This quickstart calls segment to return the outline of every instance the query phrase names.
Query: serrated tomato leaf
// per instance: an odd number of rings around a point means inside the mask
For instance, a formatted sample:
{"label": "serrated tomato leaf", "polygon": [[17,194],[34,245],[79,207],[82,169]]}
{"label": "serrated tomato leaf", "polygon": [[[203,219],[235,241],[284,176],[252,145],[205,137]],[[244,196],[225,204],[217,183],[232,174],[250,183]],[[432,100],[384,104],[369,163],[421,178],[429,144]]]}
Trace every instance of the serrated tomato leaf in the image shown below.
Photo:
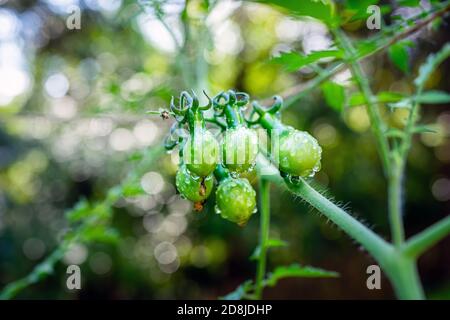
{"label": "serrated tomato leaf", "polygon": [[[384,91],[377,93],[377,102],[380,103],[391,103],[398,102],[404,98],[405,94],[397,92]],[[352,107],[364,105],[366,103],[363,94],[360,92],[354,92],[349,98],[347,103],[347,107]]]}
{"label": "serrated tomato leaf", "polygon": [[409,40],[405,40],[394,44],[388,48],[388,55],[393,64],[400,70],[405,73],[410,73],[409,48],[415,45]]}

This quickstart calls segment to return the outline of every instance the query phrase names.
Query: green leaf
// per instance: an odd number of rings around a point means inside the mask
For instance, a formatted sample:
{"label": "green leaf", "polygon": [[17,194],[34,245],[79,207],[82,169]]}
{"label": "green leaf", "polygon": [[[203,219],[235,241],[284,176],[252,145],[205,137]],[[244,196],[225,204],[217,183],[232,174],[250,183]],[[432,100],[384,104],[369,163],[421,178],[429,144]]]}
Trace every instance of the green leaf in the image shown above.
{"label": "green leaf", "polygon": [[328,25],[332,25],[335,21],[335,7],[333,1],[329,0],[298,0],[294,1],[282,0],[252,0],[260,3],[271,4],[280,7],[287,11],[288,14],[299,17],[299,16],[303,16],[310,17],[317,19]]}
{"label": "green leaf", "polygon": [[224,296],[220,297],[221,300],[240,300],[248,293],[252,290],[253,286],[253,284],[252,280],[247,280],[242,284],[240,285],[233,291]]}
{"label": "green leaf", "polygon": [[[278,239],[268,239],[267,243],[266,244],[266,248],[287,247],[288,243],[282,240]],[[250,260],[257,260],[259,257],[261,251],[261,247],[259,246],[257,246],[254,251],[252,255],[250,256]]]}
{"label": "green leaf", "polygon": [[341,111],[343,108],[345,101],[345,88],[341,85],[331,81],[327,81],[321,86],[325,99],[328,105],[332,108],[337,111]]}
{"label": "green leaf", "polygon": [[78,201],[74,208],[66,212],[66,218],[70,221],[68,222],[74,223],[79,221],[89,216],[91,212],[90,204],[89,203],[86,199],[81,199],[83,200]]}
{"label": "green leaf", "polygon": [[399,6],[408,7],[416,7],[420,5],[420,0],[398,0],[398,4]]}
{"label": "green leaf", "polygon": [[302,66],[303,58],[299,53],[293,52],[283,52],[279,56],[271,58],[271,62],[282,65],[287,71],[291,72],[296,71]]}
{"label": "green leaf", "polygon": [[106,225],[97,225],[91,226],[83,230],[82,234],[80,236],[81,241],[89,243],[90,242],[115,243],[119,240],[119,234],[117,230],[113,228],[105,226]]}
{"label": "green leaf", "polygon": [[313,278],[332,278],[340,276],[337,272],[331,271],[327,271],[322,269],[309,266],[301,266],[297,264],[293,264],[289,266],[281,266],[276,268],[273,272],[269,274],[265,282],[266,286],[274,286],[280,280],[286,278],[292,277]]}
{"label": "green leaf", "polygon": [[[377,102],[380,103],[392,103],[397,102],[401,100],[405,97],[405,94],[396,92],[384,91],[378,93],[377,98]],[[348,100],[347,106],[350,107],[360,106],[365,104],[365,99],[362,93],[361,92],[357,92],[352,94]]]}
{"label": "green leaf", "polygon": [[388,54],[389,58],[398,69],[405,73],[409,73],[410,69],[409,57],[408,48],[412,47],[414,45],[412,41],[408,40],[404,40],[396,43],[389,47]]}
{"label": "green leaf", "polygon": [[450,94],[446,93],[446,92],[434,90],[429,90],[431,91],[426,91],[415,97],[410,97],[404,98],[394,103],[390,103],[389,106],[392,108],[404,108],[409,109],[415,100],[420,103],[429,104],[441,104],[450,103]]}
{"label": "green leaf", "polygon": [[138,183],[131,183],[124,186],[122,192],[123,190],[123,196],[128,197],[133,197],[141,195],[145,193],[140,184]]}
{"label": "green leaf", "polygon": [[372,54],[374,51],[378,50],[379,44],[377,39],[372,39],[368,40],[363,40],[356,42],[356,57],[359,58]]}
{"label": "green leaf", "polygon": [[450,43],[447,43],[440,51],[435,54],[430,54],[425,62],[419,69],[419,73],[417,77],[414,81],[417,88],[423,87],[428,79],[440,63],[450,56]]}
{"label": "green leaf", "polygon": [[429,90],[431,91],[426,91],[422,93],[417,97],[415,99],[417,102],[427,104],[441,104],[450,103],[450,95],[446,92],[434,90]]}
{"label": "green leaf", "polygon": [[323,51],[315,51],[306,56],[299,53],[293,52],[282,53],[278,56],[271,59],[271,62],[283,65],[286,70],[291,72],[299,70],[301,68],[313,63],[315,63],[324,58],[342,58],[344,53],[340,50],[325,50]]}
{"label": "green leaf", "polygon": [[134,152],[128,156],[128,161],[133,162],[142,160],[143,156],[143,153],[139,151],[139,152],[137,151],[135,152]]}

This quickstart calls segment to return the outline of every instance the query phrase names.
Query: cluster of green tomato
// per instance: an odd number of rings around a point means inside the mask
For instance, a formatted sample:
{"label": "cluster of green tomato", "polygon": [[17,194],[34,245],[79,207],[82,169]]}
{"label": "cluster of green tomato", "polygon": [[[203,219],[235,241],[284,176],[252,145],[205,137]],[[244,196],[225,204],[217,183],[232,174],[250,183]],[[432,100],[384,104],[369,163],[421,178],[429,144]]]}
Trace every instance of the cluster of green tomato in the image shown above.
{"label": "cluster of green tomato", "polygon": [[[256,212],[256,192],[245,177],[255,166],[259,150],[258,139],[255,129],[259,127],[267,130],[269,137],[278,139],[278,166],[281,173],[295,177],[306,177],[311,176],[320,169],[321,149],[317,141],[309,133],[284,125],[278,117],[283,101],[279,96],[274,97],[274,104],[269,108],[264,108],[256,102],[252,102],[252,110],[246,119],[244,111],[249,102],[249,94],[228,90],[217,95],[212,100],[205,94],[209,102],[206,106],[200,106],[195,93],[182,92],[179,101],[179,106],[175,106],[173,97],[171,103],[171,110],[176,120],[165,143],[167,150],[180,145],[180,165],[176,175],[176,186],[182,196],[194,202],[196,210],[202,210],[204,203],[214,188],[214,180],[218,182],[216,193],[216,211],[224,218],[241,226],[245,225],[252,214]],[[206,127],[206,122],[212,123],[221,129],[223,136],[219,141]],[[188,127],[188,135],[173,135],[177,130]],[[205,113],[213,113],[213,117],[207,117]]]}

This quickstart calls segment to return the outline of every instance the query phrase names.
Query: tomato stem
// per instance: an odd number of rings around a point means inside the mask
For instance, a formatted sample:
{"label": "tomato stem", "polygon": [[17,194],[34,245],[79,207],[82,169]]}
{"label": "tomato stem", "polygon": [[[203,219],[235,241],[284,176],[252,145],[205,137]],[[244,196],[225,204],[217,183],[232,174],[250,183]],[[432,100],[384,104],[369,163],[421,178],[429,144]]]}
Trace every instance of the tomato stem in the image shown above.
{"label": "tomato stem", "polygon": [[260,234],[259,249],[260,249],[257,261],[257,270],[255,284],[255,299],[262,299],[262,293],[264,286],[264,280],[266,272],[267,243],[269,238],[270,222],[270,182],[267,180],[261,177],[259,181],[259,185],[260,213]]}

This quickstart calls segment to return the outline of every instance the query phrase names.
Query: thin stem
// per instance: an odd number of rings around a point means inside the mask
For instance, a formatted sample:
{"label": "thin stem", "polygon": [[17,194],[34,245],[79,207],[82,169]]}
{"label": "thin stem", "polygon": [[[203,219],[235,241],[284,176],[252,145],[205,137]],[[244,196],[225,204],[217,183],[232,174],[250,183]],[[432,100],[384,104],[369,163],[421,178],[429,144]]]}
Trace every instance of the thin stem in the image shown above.
{"label": "thin stem", "polygon": [[376,139],[384,171],[386,176],[389,174],[390,164],[389,147],[387,139],[384,134],[385,126],[383,122],[378,108],[376,102],[376,98],[371,89],[369,84],[368,77],[365,75],[359,62],[352,59],[354,55],[354,49],[351,42],[342,31],[338,29],[339,30],[335,30],[335,35],[345,53],[354,78],[362,93],[366,102],[366,109],[370,119],[372,130]]}
{"label": "thin stem", "polygon": [[[405,129],[405,135],[402,141],[401,145],[399,149],[401,159],[406,162],[407,157],[411,147],[411,144],[414,128],[415,125],[419,116],[420,105],[416,98],[414,100],[410,110]],[[419,86],[421,87],[417,88],[416,97],[421,95],[423,90],[423,86]]]}
{"label": "thin stem", "polygon": [[445,218],[431,226],[426,229],[418,234],[409,239],[405,244],[403,250],[406,255],[414,258],[418,257],[439,241],[450,234],[450,215]]}
{"label": "thin stem", "polygon": [[266,270],[267,242],[269,238],[270,218],[270,182],[264,179],[265,178],[260,178],[260,188],[259,192],[260,202],[260,240],[259,247],[260,249],[257,262],[257,271],[255,285],[255,295],[256,299],[261,299],[263,289]]}
{"label": "thin stem", "polygon": [[[384,172],[388,180],[388,208],[391,233],[394,243],[397,247],[401,246],[404,240],[404,229],[402,217],[402,185],[404,173],[404,157],[398,157],[396,153],[392,153],[389,147],[388,141],[385,135],[385,125],[382,119],[376,102],[376,98],[371,89],[369,83],[368,78],[363,71],[361,65],[358,61],[349,60],[349,64],[356,82],[358,85],[366,101],[366,107],[371,123],[372,130],[375,136],[383,166]],[[335,34],[345,52],[347,57],[352,57],[354,50],[351,41],[347,38],[343,32],[337,30]]]}
{"label": "thin stem", "polygon": [[403,160],[400,159],[401,163],[397,163],[393,165],[388,180],[388,197],[389,215],[389,219],[391,231],[393,242],[397,248],[401,246],[404,240],[404,228],[402,218],[402,184],[404,168],[403,170]]}

